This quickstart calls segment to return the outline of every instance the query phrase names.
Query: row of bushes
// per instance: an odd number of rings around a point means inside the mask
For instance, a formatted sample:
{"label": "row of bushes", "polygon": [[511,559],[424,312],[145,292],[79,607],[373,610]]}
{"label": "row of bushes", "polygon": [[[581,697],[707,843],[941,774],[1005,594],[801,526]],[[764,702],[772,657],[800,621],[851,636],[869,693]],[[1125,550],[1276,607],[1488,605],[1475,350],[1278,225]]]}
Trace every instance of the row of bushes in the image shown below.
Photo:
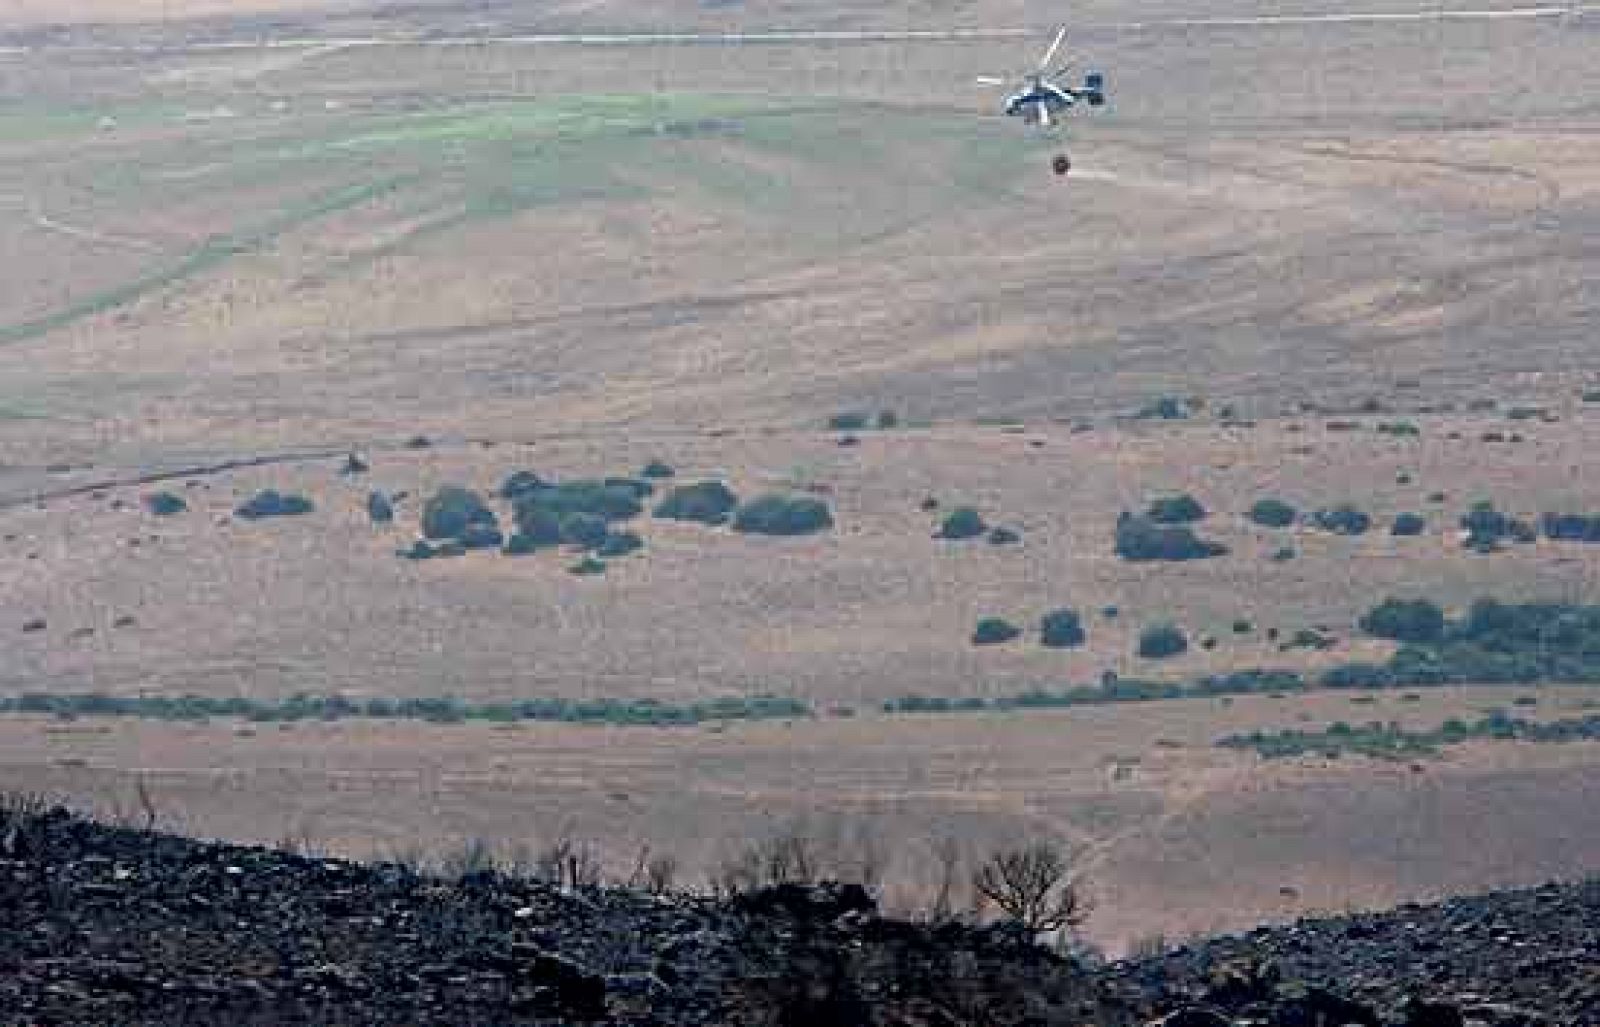
{"label": "row of bushes", "polygon": [[1600,739],[1600,715],[1540,722],[1511,717],[1498,710],[1474,722],[1451,719],[1432,731],[1408,731],[1396,723],[1372,722],[1361,727],[1338,721],[1323,731],[1288,730],[1231,735],[1218,740],[1217,745],[1227,748],[1252,750],[1269,759],[1316,755],[1334,759],[1347,752],[1387,760],[1436,755],[1441,748],[1479,738],[1527,740],[1537,742],[1562,742]]}
{"label": "row of bushes", "polygon": [[[1086,637],[1081,618],[1075,610],[1063,608],[1048,612],[1041,617],[1038,630],[1041,645],[1050,648],[1074,648],[1084,644]],[[971,641],[976,645],[988,645],[1009,642],[1021,636],[1022,630],[1007,620],[997,617],[986,617],[977,622]]]}
{"label": "row of bushes", "polygon": [[500,703],[469,703],[450,697],[355,700],[336,695],[320,696],[301,694],[279,701],[195,696],[113,696],[100,693],[51,694],[29,693],[0,700],[0,713],[30,713],[69,717],[126,717],[182,721],[235,718],[258,722],[333,721],[355,718],[424,720],[437,723],[547,721],[641,725],[689,725],[703,722],[810,717],[811,706],[798,699],[768,695],[722,698],[675,705],[647,699],[537,699]]}

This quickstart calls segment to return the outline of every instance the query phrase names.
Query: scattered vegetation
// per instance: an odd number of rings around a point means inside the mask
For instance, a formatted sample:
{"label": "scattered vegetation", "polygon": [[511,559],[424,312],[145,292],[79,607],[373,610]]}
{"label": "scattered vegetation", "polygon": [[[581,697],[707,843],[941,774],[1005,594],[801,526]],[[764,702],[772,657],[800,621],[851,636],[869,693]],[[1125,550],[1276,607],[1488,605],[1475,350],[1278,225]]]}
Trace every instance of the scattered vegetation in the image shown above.
{"label": "scattered vegetation", "polygon": [[1188,527],[1158,525],[1145,516],[1137,516],[1124,512],[1118,518],[1115,536],[1115,553],[1122,558],[1131,561],[1183,561],[1215,557],[1228,553],[1227,547],[1219,543],[1201,539]]}
{"label": "scattered vegetation", "polygon": [[1496,510],[1490,501],[1478,501],[1460,520],[1460,527],[1467,533],[1463,543],[1464,547],[1480,553],[1491,553],[1499,550],[1504,542],[1528,543],[1535,542],[1537,534],[1533,527],[1526,522]]}
{"label": "scattered vegetation", "polygon": [[[464,487],[448,485],[442,487],[424,503],[420,520],[421,529],[425,538],[433,540],[457,540],[468,546],[468,538],[479,543],[491,531],[498,535],[498,519],[479,494]],[[492,545],[499,545],[498,538]]]}
{"label": "scattered vegetation", "polygon": [[267,489],[260,492],[237,508],[235,512],[236,516],[246,519],[256,519],[280,516],[295,516],[307,514],[314,510],[314,505],[309,499],[297,494],[284,494],[272,489]]}
{"label": "scattered vegetation", "polygon": [[1407,600],[1388,598],[1360,618],[1358,623],[1362,630],[1374,636],[1403,642],[1420,643],[1437,642],[1445,636],[1446,618],[1440,607],[1426,599]]}
{"label": "scattered vegetation", "polygon": [[1021,539],[1020,533],[1010,527],[998,526],[991,529],[988,533],[986,540],[990,545],[1008,545],[1020,543]]}
{"label": "scattered vegetation", "polygon": [[654,509],[653,516],[666,519],[692,521],[714,526],[725,524],[738,505],[738,498],[726,485],[718,481],[705,481],[673,488]]}
{"label": "scattered vegetation", "polygon": [[1537,722],[1508,716],[1502,711],[1496,711],[1472,723],[1453,718],[1432,731],[1408,731],[1396,723],[1372,722],[1360,727],[1337,721],[1322,731],[1302,731],[1258,732],[1224,737],[1216,743],[1221,747],[1255,750],[1261,757],[1271,759],[1315,755],[1333,759],[1347,753],[1382,759],[1411,759],[1438,755],[1441,748],[1480,738],[1551,743],[1600,739],[1600,716]]}
{"label": "scattered vegetation", "polygon": [[1083,645],[1086,640],[1086,635],[1079,615],[1074,609],[1062,608],[1049,612],[1043,616],[1040,623],[1041,645],[1052,648],[1071,648]]}
{"label": "scattered vegetation", "polygon": [[1140,634],[1137,648],[1138,656],[1148,659],[1162,659],[1174,657],[1182,654],[1188,650],[1188,638],[1178,626],[1168,623],[1147,626]]}
{"label": "scattered vegetation", "polygon": [[1342,504],[1331,508],[1319,509],[1311,515],[1311,522],[1323,530],[1338,535],[1356,536],[1364,534],[1371,527],[1371,516],[1349,504]]}
{"label": "scattered vegetation", "polygon": [[988,530],[988,526],[977,510],[971,507],[963,506],[954,509],[944,518],[935,537],[944,540],[964,540],[979,537]]}
{"label": "scattered vegetation", "polygon": [[979,645],[1001,644],[1017,638],[1021,633],[1020,629],[1004,619],[997,617],[987,617],[978,621],[972,637],[972,644]]}
{"label": "scattered vegetation", "polygon": [[1401,537],[1409,537],[1421,535],[1425,531],[1426,521],[1422,515],[1412,512],[1402,512],[1394,518],[1391,528],[1391,535]]}
{"label": "scattered vegetation", "polygon": [[1541,517],[1540,526],[1545,536],[1553,540],[1562,541],[1600,542],[1600,515],[1589,515],[1546,513]]}
{"label": "scattered vegetation", "polygon": [[196,696],[116,696],[99,693],[54,694],[30,693],[0,700],[0,713],[26,713],[70,717],[119,717],[184,721],[237,718],[260,722],[331,721],[356,718],[423,720],[437,723],[543,721],[652,725],[694,724],[709,721],[775,719],[812,716],[810,707],[799,699],[766,695],[724,698],[675,705],[648,699],[537,699],[500,703],[469,703],[450,697],[357,700],[338,696],[296,695],[280,701]]}
{"label": "scattered vegetation", "polygon": [[1176,496],[1158,498],[1149,505],[1145,516],[1151,521],[1157,524],[1168,525],[1193,523],[1203,519],[1206,515],[1206,510],[1195,498],[1187,494],[1181,494]]}
{"label": "scattered vegetation", "polygon": [[188,507],[187,502],[180,496],[169,491],[160,491],[144,497],[145,505],[149,512],[156,516],[171,516],[186,511]]}
{"label": "scattered vegetation", "polygon": [[567,568],[570,574],[581,576],[594,576],[602,574],[607,570],[607,564],[591,555],[587,555]]}
{"label": "scattered vegetation", "polygon": [[778,495],[766,495],[753,500],[739,507],[734,514],[733,526],[736,531],[747,533],[788,536],[810,534],[827,530],[833,527],[832,515],[826,503],[812,497],[789,497]]}
{"label": "scattered vegetation", "polygon": [[394,518],[394,509],[391,501],[383,492],[375,490],[369,493],[366,502],[366,508],[370,521],[375,524],[390,524]]}

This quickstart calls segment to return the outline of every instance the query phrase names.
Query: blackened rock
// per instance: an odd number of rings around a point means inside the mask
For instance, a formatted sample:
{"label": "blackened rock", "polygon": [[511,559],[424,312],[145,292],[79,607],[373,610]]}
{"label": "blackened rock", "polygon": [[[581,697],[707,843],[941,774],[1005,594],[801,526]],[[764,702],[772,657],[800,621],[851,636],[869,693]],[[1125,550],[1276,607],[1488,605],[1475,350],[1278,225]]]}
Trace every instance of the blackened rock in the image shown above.
{"label": "blackened rock", "polygon": [[1153,1022],[1149,1027],[1233,1027],[1233,1021],[1215,1010],[1204,1006],[1190,1006],[1179,1010]]}
{"label": "blackened rock", "polygon": [[525,971],[527,982],[536,989],[548,989],[545,999],[565,1015],[581,1020],[597,1020],[606,1016],[606,981],[602,976],[590,972],[566,957],[549,953],[543,953],[535,957]]}
{"label": "blackened rock", "polygon": [[1465,1017],[1460,1007],[1454,1003],[1438,1001],[1427,1001],[1412,999],[1405,1008],[1404,1027],[1464,1027]]}
{"label": "blackened rock", "polygon": [[798,919],[833,920],[848,912],[876,912],[876,903],[864,887],[859,884],[827,883],[813,886],[788,883],[765,888],[740,896],[735,904],[747,912],[755,914],[785,913]]}

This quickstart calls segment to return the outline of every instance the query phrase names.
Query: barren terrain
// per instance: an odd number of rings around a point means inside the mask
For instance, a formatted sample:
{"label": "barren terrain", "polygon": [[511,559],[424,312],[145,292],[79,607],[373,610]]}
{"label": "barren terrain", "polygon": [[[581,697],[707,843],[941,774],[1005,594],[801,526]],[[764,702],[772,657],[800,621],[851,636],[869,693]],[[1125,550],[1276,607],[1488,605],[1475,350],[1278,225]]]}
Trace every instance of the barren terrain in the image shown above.
{"label": "barren terrain", "polygon": [[[1113,105],[1069,128],[1074,174],[1050,176],[1052,143],[998,117],[972,77],[1023,67],[1039,39],[769,41],[757,44],[395,43],[417,27],[484,36],[568,29],[1043,27],[1056,17],[1032,4],[916,12],[633,8],[253,6],[125,4],[12,3],[0,61],[0,404],[0,690],[141,695],[692,699],[771,693],[805,700],[819,719],[674,730],[359,723],[294,727],[0,719],[0,784],[124,803],[137,776],[195,831],[267,840],[297,832],[340,852],[536,837],[567,821],[619,854],[647,839],[703,865],[755,821],[871,813],[906,850],[945,826],[971,842],[1024,828],[1061,832],[1091,849],[1101,941],[1244,925],[1260,917],[1600,870],[1585,803],[1600,767],[1596,746],[1477,742],[1418,772],[1356,759],[1277,766],[1210,746],[1226,732],[1397,718],[1427,728],[1522,693],[1453,688],[1367,708],[1328,694],[939,717],[878,715],[900,695],[995,696],[1124,676],[1183,678],[1261,665],[1308,670],[1389,651],[1355,630],[1357,616],[1387,595],[1430,596],[1456,610],[1480,595],[1595,602],[1599,547],[1544,541],[1485,556],[1461,549],[1455,521],[1480,498],[1518,514],[1600,511],[1596,326],[1600,193],[1596,16],[1261,22],[1261,5],[1214,3],[1185,14],[1236,24],[1155,24],[1147,4],[1089,4],[1073,45],[1112,78]],[[645,550],[584,579],[561,554],[406,562],[422,497],[452,481],[488,491],[519,468],[562,477],[632,474],[651,458],[751,494],[802,490],[828,500],[838,527],[812,538],[762,538],[642,517]],[[1116,514],[1182,490],[1212,511],[1197,529],[1231,553],[1191,564],[1129,565],[1111,554]],[[1243,511],[1268,495],[1308,510],[1350,501],[1378,519],[1362,538],[1251,526]],[[929,496],[1021,531],[1020,546],[935,542]],[[1218,644],[1158,663],[1132,654],[1139,629],[1166,619]],[[230,513],[267,486],[306,493],[314,514],[251,523]],[[1084,648],[1044,650],[1032,628],[1058,605],[1085,614]],[[888,409],[900,422],[842,447],[831,414]],[[1186,422],[1126,418],[1162,394],[1205,400]],[[994,614],[1030,629],[1014,644],[973,647],[973,623]],[[367,523],[369,489],[406,493],[393,528]],[[156,519],[140,503],[156,487],[182,492],[188,512]],[[1280,639],[1319,625],[1337,640],[1330,651],[1281,650]],[[1544,687],[1539,715],[1580,707],[1583,692]],[[1403,510],[1428,517],[1422,537],[1387,534]],[[373,465],[359,478],[335,473],[350,449]],[[294,45],[234,47],[264,33]]]}

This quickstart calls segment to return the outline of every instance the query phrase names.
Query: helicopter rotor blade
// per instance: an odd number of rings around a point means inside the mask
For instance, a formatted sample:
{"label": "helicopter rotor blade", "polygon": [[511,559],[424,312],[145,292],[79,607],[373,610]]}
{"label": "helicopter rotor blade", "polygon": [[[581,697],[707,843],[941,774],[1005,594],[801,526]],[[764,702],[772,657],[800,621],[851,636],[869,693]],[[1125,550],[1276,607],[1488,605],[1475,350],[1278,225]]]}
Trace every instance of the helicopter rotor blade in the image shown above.
{"label": "helicopter rotor blade", "polygon": [[1041,73],[1046,69],[1064,40],[1066,32],[1066,26],[1062,25],[1058,30],[1052,43],[1038,64],[1038,69]]}

